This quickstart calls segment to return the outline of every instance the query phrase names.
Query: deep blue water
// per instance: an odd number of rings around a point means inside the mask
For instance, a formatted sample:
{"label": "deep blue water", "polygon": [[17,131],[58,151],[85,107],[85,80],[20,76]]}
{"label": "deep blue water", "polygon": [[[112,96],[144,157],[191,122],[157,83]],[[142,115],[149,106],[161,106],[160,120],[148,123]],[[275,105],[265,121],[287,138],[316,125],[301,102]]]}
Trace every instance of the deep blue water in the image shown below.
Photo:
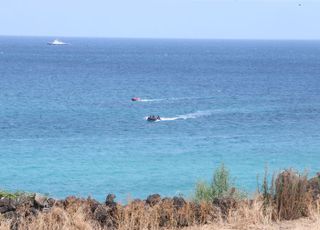
{"label": "deep blue water", "polygon": [[[319,170],[320,154],[320,41],[244,41],[202,40],[166,40],[86,39],[64,38],[71,46],[49,46],[45,44],[53,38],[28,38],[0,37],[0,188],[11,190],[23,190],[47,193],[57,198],[72,194],[83,196],[91,195],[101,200],[110,192],[115,193],[121,201],[129,197],[143,198],[152,193],[159,193],[163,195],[191,194],[195,184],[200,179],[209,180],[214,169],[223,162],[230,170],[236,184],[249,191],[256,191],[257,175],[262,177],[266,164],[270,172],[290,167],[301,170],[308,169],[311,174]],[[145,117],[150,114],[158,114],[165,119],[154,123],[146,122]],[[136,96],[145,100],[131,103],[130,98]]]}

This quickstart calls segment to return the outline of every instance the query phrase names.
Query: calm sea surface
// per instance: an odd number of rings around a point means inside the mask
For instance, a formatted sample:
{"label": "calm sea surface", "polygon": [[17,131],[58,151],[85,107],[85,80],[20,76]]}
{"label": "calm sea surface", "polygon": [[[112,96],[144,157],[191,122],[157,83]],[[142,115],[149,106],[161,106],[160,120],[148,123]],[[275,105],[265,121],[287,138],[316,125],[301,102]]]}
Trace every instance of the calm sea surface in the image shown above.
{"label": "calm sea surface", "polygon": [[[10,190],[22,190],[47,193],[55,197],[63,197],[71,194],[83,196],[91,195],[101,200],[109,193],[115,193],[120,201],[130,197],[145,198],[148,194],[157,193],[164,195],[191,194],[195,183],[200,179],[209,180],[214,169],[223,162],[230,170],[236,184],[249,191],[255,191],[257,184],[257,175],[263,176],[265,165],[271,171],[292,167],[314,173],[320,169],[320,41],[247,41],[191,40],[137,40],[115,39],[86,39],[64,38],[71,46],[49,46],[45,44],[53,38],[26,38],[0,37],[0,188]],[[155,123],[147,122],[144,118],[151,114],[160,115],[164,120]],[[135,96],[143,98],[141,102],[129,101]]]}

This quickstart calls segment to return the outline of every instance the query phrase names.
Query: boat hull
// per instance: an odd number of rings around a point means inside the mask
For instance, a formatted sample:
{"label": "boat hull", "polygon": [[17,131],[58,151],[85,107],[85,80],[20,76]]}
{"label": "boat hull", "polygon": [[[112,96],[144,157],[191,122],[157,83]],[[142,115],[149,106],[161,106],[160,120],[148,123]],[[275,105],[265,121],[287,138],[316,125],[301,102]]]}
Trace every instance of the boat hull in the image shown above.
{"label": "boat hull", "polygon": [[162,120],[158,118],[154,118],[148,117],[147,120],[148,121],[153,122]]}

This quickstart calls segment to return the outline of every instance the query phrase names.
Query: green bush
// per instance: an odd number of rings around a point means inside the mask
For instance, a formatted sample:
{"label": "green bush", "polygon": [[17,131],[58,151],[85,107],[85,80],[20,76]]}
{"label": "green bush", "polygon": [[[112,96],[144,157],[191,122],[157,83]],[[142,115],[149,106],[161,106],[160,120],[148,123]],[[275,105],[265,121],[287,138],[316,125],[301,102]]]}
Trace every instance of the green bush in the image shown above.
{"label": "green bush", "polygon": [[196,202],[211,202],[215,199],[217,198],[230,197],[236,198],[245,196],[246,195],[242,194],[234,188],[231,182],[230,177],[229,170],[222,164],[220,167],[215,170],[211,183],[212,184],[209,184],[205,182],[198,182],[196,185],[194,198]]}
{"label": "green bush", "polygon": [[229,191],[231,186],[229,172],[225,167],[223,164],[215,171],[215,172],[213,176],[212,185],[211,183],[212,193],[213,197],[218,198],[222,197]]}
{"label": "green bush", "polygon": [[205,182],[204,182],[201,181],[196,184],[195,196],[195,200],[198,202],[205,201],[209,201],[213,199],[212,194],[212,189],[210,185],[209,185]]}

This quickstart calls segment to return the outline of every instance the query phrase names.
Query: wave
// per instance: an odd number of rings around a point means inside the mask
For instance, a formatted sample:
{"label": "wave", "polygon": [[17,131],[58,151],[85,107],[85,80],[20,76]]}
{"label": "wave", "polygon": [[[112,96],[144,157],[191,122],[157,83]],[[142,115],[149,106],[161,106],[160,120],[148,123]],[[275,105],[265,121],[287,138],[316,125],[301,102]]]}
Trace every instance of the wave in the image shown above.
{"label": "wave", "polygon": [[[158,121],[169,121],[180,120],[193,119],[201,117],[208,116],[212,115],[214,112],[215,111],[209,110],[205,111],[198,111],[193,113],[183,114],[185,115],[180,115],[173,117],[161,117],[161,120]],[[146,121],[148,117],[145,117]]]}

